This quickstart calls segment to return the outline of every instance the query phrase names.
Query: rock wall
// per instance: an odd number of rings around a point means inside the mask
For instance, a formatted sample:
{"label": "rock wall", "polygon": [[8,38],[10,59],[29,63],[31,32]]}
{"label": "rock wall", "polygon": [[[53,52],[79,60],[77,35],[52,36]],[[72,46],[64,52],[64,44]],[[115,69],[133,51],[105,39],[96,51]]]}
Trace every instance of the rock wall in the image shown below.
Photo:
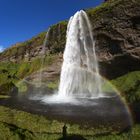
{"label": "rock wall", "polygon": [[5,61],[15,62],[17,63],[23,60],[28,61],[30,61],[35,58],[39,56],[42,56],[43,44],[45,38],[46,32],[44,32],[40,33],[40,34],[36,36],[31,39],[24,42],[18,43],[12,46],[6,50],[2,53],[0,53],[0,62]]}
{"label": "rock wall", "polygon": [[[100,70],[101,75],[102,75],[109,79],[112,79],[132,71],[140,70],[140,13],[140,0],[109,0],[100,6],[96,8],[87,9],[86,11],[90,19],[93,29],[93,34],[96,41],[96,53],[98,57],[99,64]],[[0,61],[6,61],[4,60],[13,61],[19,61],[24,59],[30,61],[34,58],[39,57],[37,56],[42,56],[42,47],[45,37],[46,31],[31,41],[28,41],[21,45],[22,46],[18,45],[18,47],[13,47],[0,54]],[[46,50],[46,55],[61,53],[62,55],[65,45],[66,39],[66,35],[67,21],[64,21],[50,27],[48,33],[45,44]]]}
{"label": "rock wall", "polygon": [[[139,0],[109,0],[109,1],[96,8],[92,8],[87,10],[86,11],[90,19],[93,29],[93,34],[96,41],[96,53],[98,57],[99,64],[100,70],[101,75],[109,79],[113,79],[119,76],[123,75],[132,71],[140,70],[140,13],[140,4]],[[49,48],[50,52],[54,53],[59,52],[63,52],[63,51],[65,44],[66,27],[66,23],[64,24],[59,24],[56,26],[50,29],[50,33],[49,35],[47,48]]]}
{"label": "rock wall", "polygon": [[100,67],[100,71],[102,75],[110,79],[117,77],[132,71],[139,70],[140,70],[140,13],[140,1],[138,0],[119,0],[117,1],[113,0],[109,0],[111,1],[105,3],[101,6],[99,10],[95,11],[94,9],[89,9],[87,12],[89,15],[93,28],[93,33],[96,38],[96,45],[97,51],[96,51],[98,58]]}

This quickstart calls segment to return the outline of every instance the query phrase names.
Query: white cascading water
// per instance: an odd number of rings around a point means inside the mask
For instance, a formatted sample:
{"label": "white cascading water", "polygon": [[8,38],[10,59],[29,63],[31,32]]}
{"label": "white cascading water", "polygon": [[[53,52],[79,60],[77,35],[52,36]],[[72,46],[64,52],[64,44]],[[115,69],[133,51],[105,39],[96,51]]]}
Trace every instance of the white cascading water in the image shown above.
{"label": "white cascading water", "polygon": [[95,41],[93,38],[92,29],[87,14],[82,10],[77,12],[74,16],[70,18],[67,29],[67,38],[66,45],[64,53],[64,59],[62,67],[61,74],[58,96],[63,98],[64,100],[64,97],[93,97],[98,97],[101,93],[101,82],[100,78],[99,73],[97,58],[95,52]]}

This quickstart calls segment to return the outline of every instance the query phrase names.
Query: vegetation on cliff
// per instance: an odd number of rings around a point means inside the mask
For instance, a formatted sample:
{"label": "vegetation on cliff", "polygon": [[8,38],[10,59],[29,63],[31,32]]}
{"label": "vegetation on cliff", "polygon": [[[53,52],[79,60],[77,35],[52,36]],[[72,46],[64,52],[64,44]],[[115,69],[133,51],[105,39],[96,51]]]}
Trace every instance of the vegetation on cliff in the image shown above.
{"label": "vegetation on cliff", "polygon": [[26,56],[24,55],[28,54],[31,55],[27,57],[32,57],[31,54],[32,56],[32,51],[36,48],[40,46],[42,46],[43,42],[44,42],[45,36],[47,32],[43,32],[34,37],[29,40],[26,41],[21,43],[18,43],[12,46],[6,50],[4,52],[0,53],[0,60],[3,61],[12,61],[17,62],[22,61]]}
{"label": "vegetation on cliff", "polygon": [[[50,65],[56,61],[57,57],[57,55],[49,55],[43,58],[37,58],[30,62],[28,61],[22,61],[18,63],[10,62],[1,62],[0,65],[0,95],[9,95],[9,94],[16,85],[19,88],[24,88],[25,90],[26,85],[25,82],[23,86],[23,84],[19,84],[22,79],[23,79],[35,72],[39,71],[39,70],[49,66]],[[22,91],[24,90],[19,89],[20,90]],[[52,83],[50,86],[51,87]]]}

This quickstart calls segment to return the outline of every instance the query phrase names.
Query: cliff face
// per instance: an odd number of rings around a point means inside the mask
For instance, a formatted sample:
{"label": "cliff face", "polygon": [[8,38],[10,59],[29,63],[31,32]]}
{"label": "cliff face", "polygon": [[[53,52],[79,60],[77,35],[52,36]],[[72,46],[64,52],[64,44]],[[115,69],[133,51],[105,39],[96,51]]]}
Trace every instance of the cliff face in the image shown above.
{"label": "cliff face", "polygon": [[[94,9],[90,9],[86,10],[91,22],[93,29],[93,34],[96,39],[96,55],[97,53],[100,69],[100,73],[108,79],[112,79],[132,71],[140,70],[140,17],[139,12],[140,14],[140,7],[139,9],[140,4],[139,0],[111,0]],[[7,50],[0,55],[0,61],[4,61],[6,60],[11,61],[18,62],[24,59],[24,60],[31,61],[32,59],[42,55],[43,41],[44,41],[46,32],[44,32],[35,37],[28,41],[17,45]],[[67,22],[65,21],[49,27],[48,33],[45,44],[46,48],[46,53],[49,54],[63,53],[64,47],[65,47]]]}
{"label": "cliff face", "polygon": [[58,53],[63,52],[66,40],[66,33],[67,25],[67,21],[63,21],[59,23],[52,26],[47,30],[49,31],[43,32],[32,38],[31,39],[24,42],[18,43],[12,46],[6,50],[2,53],[0,53],[0,61],[3,62],[5,61],[16,62],[18,63],[24,60],[25,61],[31,61],[35,58],[40,57],[46,53],[46,55],[49,54],[54,54]]}
{"label": "cliff face", "polygon": [[99,10],[90,9],[87,12],[89,15],[92,25],[93,29],[93,33],[96,38],[96,44],[97,52],[96,52],[99,59],[100,67],[101,74],[108,78],[112,79],[127,73],[131,71],[138,70],[140,70],[140,13],[140,7],[139,9],[140,4],[139,0],[123,0],[113,1],[113,0],[108,2],[101,6]]}
{"label": "cliff face", "polygon": [[67,21],[64,21],[59,23],[55,25],[54,25],[49,28],[46,40],[46,44],[45,45],[46,49],[46,53],[54,54],[58,53],[63,52],[65,46],[66,40],[66,35],[67,25]]}
{"label": "cliff face", "polygon": [[[104,76],[109,79],[112,79],[125,74],[132,71],[139,70],[140,70],[140,17],[139,12],[140,14],[140,7],[139,9],[140,4],[139,0],[120,0],[114,1],[116,0],[111,0],[94,9],[90,9],[86,10],[87,13],[90,19],[93,29],[93,34],[96,41],[96,55],[97,53],[100,69],[100,73]],[[54,28],[50,28],[49,38],[47,39],[48,43],[49,44],[45,46],[50,50],[51,53],[62,52],[63,52],[64,47],[65,45],[66,23],[64,24],[59,24]]]}
{"label": "cliff face", "polygon": [[0,53],[0,59],[1,63],[3,60],[3,62],[7,61],[14,62],[19,62],[23,60],[30,61],[34,58],[42,55],[42,53],[43,43],[45,38],[46,32],[43,32],[38,35],[27,41],[20,43],[18,43],[12,46],[6,50],[2,53]]}

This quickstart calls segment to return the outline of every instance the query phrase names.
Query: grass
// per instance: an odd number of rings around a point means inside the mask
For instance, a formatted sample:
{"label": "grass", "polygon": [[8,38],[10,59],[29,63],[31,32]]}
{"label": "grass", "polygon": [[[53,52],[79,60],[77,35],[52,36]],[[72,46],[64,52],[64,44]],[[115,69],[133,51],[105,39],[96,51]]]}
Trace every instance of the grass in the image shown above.
{"label": "grass", "polygon": [[[27,90],[27,86],[23,83],[19,81],[21,80],[35,72],[39,71],[39,70],[49,66],[55,62],[57,60],[58,56],[57,54],[55,55],[48,55],[44,58],[37,58],[33,60],[31,62],[23,61],[19,62],[21,63],[5,62],[1,62],[0,65],[0,86],[1,92],[0,94],[8,94],[11,89],[10,88],[11,83],[15,84],[19,89],[20,91],[25,92]],[[51,83],[50,86],[52,85]]]}
{"label": "grass", "polygon": [[4,99],[5,98],[6,99],[11,97],[7,95],[0,95],[0,99]]}
{"label": "grass", "polygon": [[140,71],[136,71],[132,72],[117,78],[111,81],[112,84],[121,92],[122,96],[124,96],[127,101],[127,102],[132,103],[136,102],[140,102]]}
{"label": "grass", "polygon": [[91,8],[85,11],[89,14],[91,14],[95,16],[95,14],[99,13],[104,14],[103,11],[106,12],[104,11],[109,12],[111,11],[109,10],[111,10],[122,2],[121,0],[116,0],[118,1],[114,0],[110,0],[107,2],[105,2],[95,8]]}
{"label": "grass", "polygon": [[[110,81],[104,80],[104,82],[101,88],[102,90],[102,92],[107,93],[115,92],[116,89],[114,87],[111,83]],[[116,90],[116,92],[117,92],[117,91]]]}
{"label": "grass", "polygon": [[16,87],[18,88],[19,93],[26,93],[28,89],[27,83],[24,82],[24,81],[20,81],[16,83]]}
{"label": "grass", "polygon": [[[23,138],[31,140],[56,140],[62,136],[62,128],[64,124],[64,122],[60,122],[55,120],[50,120],[45,117],[41,116],[35,115],[21,111],[16,111],[18,110],[8,108],[6,107],[0,106],[0,139],[3,140],[8,140],[6,139],[15,140],[20,140]],[[81,135],[88,140],[127,140],[131,137],[135,140],[139,140],[140,136],[140,125],[135,125],[131,133],[126,133],[118,135],[110,130],[108,129],[103,128],[103,127],[98,129],[92,128],[88,128],[83,125],[82,127],[76,124],[67,124],[68,130],[68,134],[71,135]],[[109,134],[104,136],[101,134],[107,133],[112,132]]]}
{"label": "grass", "polygon": [[[40,116],[36,115],[32,115],[32,114],[21,111],[16,111],[18,110],[8,108],[6,107],[0,106],[0,113],[1,111],[0,118],[0,122],[7,122],[5,123],[9,124],[19,127],[17,128],[25,129],[34,133],[44,133],[57,134],[61,134],[63,125],[64,125],[64,122],[59,121],[55,120],[50,120],[45,117]],[[84,125],[81,127],[77,124],[70,124],[68,123],[67,125],[69,134],[87,135],[92,135],[100,132],[99,129],[89,128],[88,130],[86,125]],[[102,127],[102,132],[107,132],[111,130],[103,128]],[[86,127],[86,131],[85,129]]]}
{"label": "grass", "polygon": [[56,80],[53,82],[49,82],[47,85],[48,88],[54,90],[58,89],[59,81],[60,80]]}
{"label": "grass", "polygon": [[[129,0],[122,0],[124,1],[120,0],[115,1],[117,0],[108,0],[108,2],[105,2],[98,6],[94,8],[90,8],[86,10],[86,11],[90,18],[91,17],[95,17],[92,19],[99,20],[102,18],[102,17],[106,15],[110,16],[112,15],[114,10],[117,8],[120,9],[125,7],[123,6],[127,6],[126,3],[129,5],[133,4],[135,2],[132,0],[127,1]],[[139,4],[138,0],[136,0],[135,3]],[[110,18],[112,18],[111,16]]]}

